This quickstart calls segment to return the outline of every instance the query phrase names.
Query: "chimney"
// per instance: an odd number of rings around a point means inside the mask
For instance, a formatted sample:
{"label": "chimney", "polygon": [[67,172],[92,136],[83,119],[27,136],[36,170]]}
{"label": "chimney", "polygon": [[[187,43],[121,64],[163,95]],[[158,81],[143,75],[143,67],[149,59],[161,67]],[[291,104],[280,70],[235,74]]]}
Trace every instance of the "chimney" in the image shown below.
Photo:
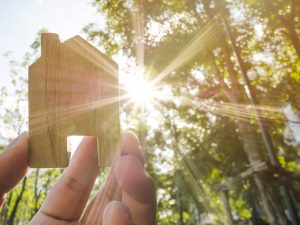
{"label": "chimney", "polygon": [[42,33],[41,36],[41,56],[44,57],[47,55],[49,56],[57,54],[58,52],[60,42],[59,37],[57,34],[53,33]]}

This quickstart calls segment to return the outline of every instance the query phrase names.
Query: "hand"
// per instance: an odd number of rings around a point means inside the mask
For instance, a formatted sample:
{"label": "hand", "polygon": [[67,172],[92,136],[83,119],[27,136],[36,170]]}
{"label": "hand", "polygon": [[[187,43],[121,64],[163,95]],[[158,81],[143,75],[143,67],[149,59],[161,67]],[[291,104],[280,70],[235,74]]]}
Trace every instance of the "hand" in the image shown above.
{"label": "hand", "polygon": [[[52,189],[38,212],[30,223],[31,225],[38,224],[53,225],[82,224],[95,225],[93,224],[112,225],[132,224],[139,225],[149,225],[154,224],[155,220],[156,198],[154,185],[151,178],[144,169],[144,157],[137,137],[132,133],[126,133],[123,137],[121,148],[121,155],[115,161],[111,168],[107,179],[105,183],[91,202],[86,206],[88,198],[93,187],[96,178],[99,172],[96,144],[96,138],[92,137],[85,137],[78,148],[68,167]],[[28,149],[28,133],[22,133],[0,156],[0,205],[3,203],[6,193],[16,185],[26,173],[27,169]]]}

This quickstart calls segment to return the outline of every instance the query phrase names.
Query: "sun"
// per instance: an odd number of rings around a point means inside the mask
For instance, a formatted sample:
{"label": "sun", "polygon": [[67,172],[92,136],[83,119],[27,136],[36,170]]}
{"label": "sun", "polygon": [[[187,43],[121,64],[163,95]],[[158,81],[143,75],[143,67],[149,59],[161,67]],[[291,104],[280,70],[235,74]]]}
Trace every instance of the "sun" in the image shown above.
{"label": "sun", "polygon": [[134,110],[141,109],[144,111],[144,109],[150,110],[154,110],[155,108],[160,107],[162,102],[169,101],[172,95],[169,88],[163,83],[155,81],[149,73],[145,69],[138,67],[133,64],[129,70],[125,70],[120,74],[120,78],[121,98],[127,100],[125,104],[132,105]]}
{"label": "sun", "polygon": [[126,82],[124,82],[124,88],[128,95],[129,99],[133,101],[134,104],[141,107],[141,106],[145,106],[151,103],[154,99],[155,93],[155,89],[151,82],[145,79],[145,77],[141,76],[128,76],[126,80]]}

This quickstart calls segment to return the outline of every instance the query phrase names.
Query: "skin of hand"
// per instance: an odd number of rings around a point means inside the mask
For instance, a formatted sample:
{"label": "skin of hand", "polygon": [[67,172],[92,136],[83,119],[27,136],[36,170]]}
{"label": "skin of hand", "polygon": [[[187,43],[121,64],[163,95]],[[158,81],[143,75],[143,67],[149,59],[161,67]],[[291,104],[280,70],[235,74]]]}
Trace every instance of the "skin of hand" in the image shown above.
{"label": "skin of hand", "polygon": [[[85,137],[80,144],[71,160],[70,165],[64,171],[61,177],[52,188],[45,200],[40,209],[29,224],[34,225],[40,224],[47,225],[73,225],[77,224],[100,225],[152,225],[155,223],[156,201],[156,195],[153,181],[144,168],[145,160],[138,138],[133,132],[128,132],[123,135],[119,154],[115,156],[106,181],[92,200],[87,204],[92,189],[100,169],[98,165],[97,154],[97,142],[95,137]],[[24,132],[9,145],[5,151],[0,154],[0,207],[5,199],[5,195],[25,176],[28,168],[28,132]]]}

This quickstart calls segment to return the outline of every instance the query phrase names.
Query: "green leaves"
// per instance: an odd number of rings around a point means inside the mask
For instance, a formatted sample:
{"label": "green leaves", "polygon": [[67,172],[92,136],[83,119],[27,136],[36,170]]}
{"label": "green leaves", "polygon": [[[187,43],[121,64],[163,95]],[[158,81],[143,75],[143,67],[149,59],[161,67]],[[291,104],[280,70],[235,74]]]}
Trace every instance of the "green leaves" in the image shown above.
{"label": "green leaves", "polygon": [[[299,149],[287,145],[284,140],[285,121],[280,109],[288,102],[300,113],[300,58],[298,49],[300,26],[300,8],[296,1],[242,0],[221,1],[205,0],[169,1],[165,0],[141,1],[96,0],[91,3],[97,10],[104,23],[87,24],[83,30],[92,42],[111,56],[122,55],[129,61],[136,57],[143,46],[145,70],[149,72],[154,80],[163,71],[165,78],[156,85],[167,87],[170,92],[169,101],[156,100],[156,111],[134,114],[131,107],[121,104],[123,123],[129,128],[135,130],[146,140],[147,169],[153,177],[157,188],[158,200],[157,224],[201,224],[209,217],[212,224],[223,224],[225,215],[220,192],[214,187],[230,183],[229,200],[232,212],[237,223],[255,223],[267,219],[266,208],[261,196],[273,202],[276,191],[269,183],[262,182],[268,189],[263,193],[259,192],[251,176],[245,179],[239,178],[240,173],[251,167],[253,157],[262,161],[267,161],[265,150],[247,94],[244,88],[245,84],[237,61],[223,26],[218,20],[220,14],[226,17],[252,85],[260,103],[258,107],[264,124],[269,130],[277,150],[282,167],[291,172],[300,170],[297,160]],[[35,194],[26,190],[24,196],[31,210],[39,207],[44,197],[43,190],[48,190],[47,181],[51,185],[60,171],[39,171],[36,184],[34,175],[38,172],[33,170],[28,179],[27,188],[37,188],[37,193],[42,193],[38,201],[34,200]],[[32,50],[26,53],[21,64],[10,57],[15,94],[26,98],[26,80],[20,73],[36,56],[36,50],[40,45],[38,37],[31,46]],[[18,105],[17,109],[8,108],[3,121],[7,124],[19,124],[23,116],[22,106]],[[31,212],[25,211],[23,202],[17,218],[30,218]],[[155,128],[148,119],[152,114],[160,115]],[[291,188],[291,194],[297,197],[299,185],[288,183]],[[19,186],[11,196],[11,205],[20,191]],[[2,100],[10,94],[4,87],[1,91]],[[104,172],[97,186],[104,180]]]}

